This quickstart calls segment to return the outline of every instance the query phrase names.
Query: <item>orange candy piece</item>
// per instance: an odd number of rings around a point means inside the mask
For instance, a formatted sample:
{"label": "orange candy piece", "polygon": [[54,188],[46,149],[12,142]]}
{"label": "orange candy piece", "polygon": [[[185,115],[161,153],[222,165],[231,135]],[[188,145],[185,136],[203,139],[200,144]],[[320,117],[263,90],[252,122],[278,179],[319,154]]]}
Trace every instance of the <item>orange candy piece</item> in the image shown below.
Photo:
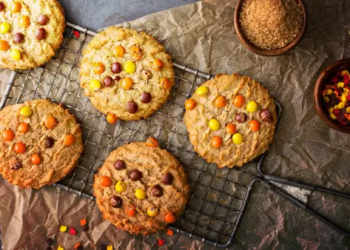
{"label": "orange candy piece", "polygon": [[21,11],[22,6],[20,2],[15,1],[15,2],[12,3],[11,7],[11,11],[15,13],[17,13]]}
{"label": "orange candy piece", "polygon": [[33,154],[31,158],[31,163],[34,165],[39,165],[41,162],[41,160],[38,154]]}
{"label": "orange candy piece", "polygon": [[19,25],[23,28],[27,28],[30,24],[30,20],[29,16],[23,15],[25,16],[21,16],[19,20]]}
{"label": "orange candy piece", "polygon": [[74,144],[75,142],[75,137],[73,135],[69,134],[67,134],[64,139],[64,143],[66,146],[70,146]]}
{"label": "orange candy piece", "polygon": [[149,147],[158,147],[159,145],[158,141],[153,137],[149,137],[146,142],[146,145]]}
{"label": "orange candy piece", "polygon": [[98,63],[94,63],[93,68],[94,73],[97,74],[101,74],[105,71],[105,67],[103,63],[99,62]]}
{"label": "orange candy piece", "polygon": [[157,71],[160,71],[163,67],[163,62],[159,59],[155,59],[153,62],[153,69]]}
{"label": "orange candy piece", "polygon": [[176,215],[175,217],[174,213],[170,212],[166,214],[164,218],[165,222],[169,224],[174,223],[176,220]]}
{"label": "orange candy piece", "polygon": [[218,108],[222,108],[226,106],[226,98],[223,96],[218,96],[215,100],[214,102],[216,107]]}
{"label": "orange candy piece", "polygon": [[117,57],[123,57],[125,53],[125,51],[124,47],[120,46],[116,46],[113,51],[113,54]]}
{"label": "orange candy piece", "polygon": [[22,154],[22,153],[26,152],[26,145],[23,143],[21,142],[17,142],[19,143],[16,143],[14,147],[14,151],[18,154]]}
{"label": "orange candy piece", "polygon": [[0,50],[3,51],[7,51],[9,49],[9,45],[7,41],[3,40],[0,40]]}
{"label": "orange candy piece", "polygon": [[227,124],[226,127],[226,132],[231,135],[235,134],[237,132],[236,125],[235,125],[231,123],[229,124]]}
{"label": "orange candy piece", "polygon": [[116,123],[118,119],[116,115],[110,113],[108,114],[107,114],[106,118],[107,122],[111,124],[115,124]]}
{"label": "orange candy piece", "polygon": [[112,185],[112,181],[110,177],[106,176],[102,176],[100,180],[100,182],[101,186],[106,187],[110,187]]}
{"label": "orange candy piece", "polygon": [[128,90],[132,88],[133,84],[133,82],[132,78],[128,77],[124,77],[126,78],[123,78],[121,82],[121,86],[124,90]]}
{"label": "orange candy piece", "polygon": [[83,226],[87,224],[87,220],[86,219],[82,219],[81,221],[80,219],[80,225]]}
{"label": "orange candy piece", "polygon": [[249,123],[249,125],[250,129],[254,132],[256,132],[260,130],[260,125],[259,121],[255,120],[251,120]]}
{"label": "orange candy piece", "polygon": [[239,108],[241,108],[243,106],[244,102],[244,97],[241,95],[237,95],[234,99],[233,103],[234,105],[235,106]]}
{"label": "orange candy piece", "polygon": [[173,86],[172,85],[169,79],[165,77],[163,77],[161,81],[162,85],[165,89],[169,89]]}
{"label": "orange candy piece", "polygon": [[81,245],[81,243],[76,243],[74,247],[74,250],[77,250]]}
{"label": "orange candy piece", "polygon": [[196,101],[192,99],[189,99],[185,101],[185,109],[188,110],[193,110],[196,106]]}
{"label": "orange candy piece", "polygon": [[126,206],[124,210],[127,215],[131,217],[133,217],[135,215],[136,211],[134,206],[130,204]]}
{"label": "orange candy piece", "polygon": [[172,236],[174,235],[174,232],[170,229],[167,230],[167,235]]}
{"label": "orange candy piece", "polygon": [[215,136],[211,139],[211,146],[215,148],[220,148],[222,145],[223,141],[221,137]]}
{"label": "orange candy piece", "polygon": [[5,141],[12,141],[14,139],[15,135],[13,131],[11,130],[4,130],[2,136]]}
{"label": "orange candy piece", "polygon": [[20,123],[17,129],[20,133],[26,133],[28,131],[29,127],[29,125],[28,124],[23,122],[24,123]]}
{"label": "orange candy piece", "polygon": [[45,121],[45,127],[49,129],[51,129],[55,128],[58,124],[57,120],[53,116],[49,115],[49,117],[48,115]]}

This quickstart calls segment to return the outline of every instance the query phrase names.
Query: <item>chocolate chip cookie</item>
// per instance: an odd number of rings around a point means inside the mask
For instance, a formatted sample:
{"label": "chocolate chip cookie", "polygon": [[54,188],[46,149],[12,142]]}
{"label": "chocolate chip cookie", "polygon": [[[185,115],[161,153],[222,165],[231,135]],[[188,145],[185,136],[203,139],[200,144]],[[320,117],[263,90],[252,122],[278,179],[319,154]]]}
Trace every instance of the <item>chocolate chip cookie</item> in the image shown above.
{"label": "chocolate chip cookie", "polygon": [[189,133],[189,138],[194,147],[195,151],[210,163],[215,163],[221,168],[226,166],[230,168],[243,165],[266,151],[273,139],[277,118],[276,108],[273,100],[266,89],[250,77],[242,75],[228,75],[220,74],[197,88],[192,97],[185,102],[186,113],[183,119]]}
{"label": "chocolate chip cookie", "polygon": [[54,0],[1,0],[0,5],[0,67],[4,68],[8,68],[13,70],[34,68],[43,64],[53,57],[63,40],[63,34],[65,27],[65,22],[64,11],[58,1]]}
{"label": "chocolate chip cookie", "polygon": [[146,33],[124,28],[110,27],[95,36],[84,51],[81,65],[80,76],[81,87],[84,88],[85,95],[90,98],[91,103],[100,111],[106,115],[111,114],[122,120],[138,120],[142,118],[146,118],[152,114],[167,100],[174,82],[174,78],[173,65],[170,57],[165,51],[164,47],[157,42],[154,38]]}
{"label": "chocolate chip cookie", "polygon": [[171,155],[168,151],[160,149],[154,142],[150,144],[142,142],[135,142],[120,147],[111,153],[99,171],[95,176],[94,187],[94,193],[98,205],[104,217],[110,221],[117,227],[135,234],[144,234],[144,235],[166,229],[167,224],[172,223],[178,218],[185,208],[189,195],[189,187],[187,177],[183,168],[174,156]]}
{"label": "chocolate chip cookie", "polygon": [[41,99],[5,107],[0,113],[0,172],[9,182],[22,188],[39,188],[43,186],[52,184],[64,178],[75,166],[83,150],[82,135],[81,129],[74,116],[66,109],[61,105],[57,105],[46,99]]}

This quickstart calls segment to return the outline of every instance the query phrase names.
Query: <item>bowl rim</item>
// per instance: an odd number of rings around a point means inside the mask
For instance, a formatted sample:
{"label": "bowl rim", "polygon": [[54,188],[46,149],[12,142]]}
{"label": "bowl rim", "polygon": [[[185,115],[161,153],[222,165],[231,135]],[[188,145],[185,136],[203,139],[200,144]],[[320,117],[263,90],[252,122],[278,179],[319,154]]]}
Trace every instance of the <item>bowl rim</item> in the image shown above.
{"label": "bowl rim", "polygon": [[350,126],[343,125],[331,119],[328,114],[324,106],[323,101],[322,95],[323,87],[328,78],[337,72],[345,69],[338,69],[344,67],[348,69],[350,68],[350,58],[346,58],[334,62],[323,70],[318,77],[314,88],[314,106],[320,118],[331,128],[338,131],[345,133],[350,133]]}
{"label": "bowl rim", "polygon": [[245,36],[241,28],[240,22],[239,20],[239,16],[242,5],[245,0],[239,0],[238,5],[237,3],[234,15],[234,25],[236,32],[241,44],[245,46],[248,50],[256,54],[264,56],[276,56],[285,53],[295,47],[301,40],[305,34],[307,28],[308,22],[308,13],[305,4],[303,0],[297,0],[301,6],[302,8],[304,21],[303,19],[303,25],[298,35],[293,41],[293,42],[289,44],[282,48],[273,50],[268,50],[260,48],[251,43]]}

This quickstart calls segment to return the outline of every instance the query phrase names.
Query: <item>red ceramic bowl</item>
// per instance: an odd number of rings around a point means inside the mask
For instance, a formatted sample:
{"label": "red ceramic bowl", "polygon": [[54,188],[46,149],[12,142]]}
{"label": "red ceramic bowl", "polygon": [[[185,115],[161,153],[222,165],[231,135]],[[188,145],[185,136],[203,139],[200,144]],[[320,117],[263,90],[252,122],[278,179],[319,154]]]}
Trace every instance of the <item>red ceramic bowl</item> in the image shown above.
{"label": "red ceramic bowl", "polygon": [[322,72],[317,79],[316,84],[314,90],[314,104],[317,112],[321,119],[330,127],[338,131],[345,133],[350,133],[350,126],[342,125],[336,120],[331,119],[328,112],[325,107],[322,92],[324,88],[325,83],[339,71],[348,70],[350,69],[350,58],[346,58],[348,59],[343,59],[335,62],[324,70]]}
{"label": "red ceramic bowl", "polygon": [[299,34],[294,40],[293,42],[282,48],[273,50],[268,50],[257,47],[246,38],[241,28],[240,22],[239,20],[241,8],[244,1],[245,0],[240,0],[237,5],[235,10],[234,19],[234,24],[237,35],[242,45],[244,45],[247,49],[256,54],[264,56],[274,56],[282,54],[290,50],[296,46],[300,41],[304,35],[306,31],[308,19],[307,10],[303,0],[296,0],[300,5],[302,8],[304,21],[303,19],[303,25]]}

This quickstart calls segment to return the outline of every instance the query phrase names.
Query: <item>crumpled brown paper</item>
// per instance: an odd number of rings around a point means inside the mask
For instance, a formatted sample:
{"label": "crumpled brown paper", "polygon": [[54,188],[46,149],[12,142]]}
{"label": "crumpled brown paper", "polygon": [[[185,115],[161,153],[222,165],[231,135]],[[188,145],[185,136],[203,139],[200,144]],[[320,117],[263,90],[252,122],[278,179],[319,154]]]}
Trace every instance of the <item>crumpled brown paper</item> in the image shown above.
{"label": "crumpled brown paper", "polygon": [[[292,178],[350,193],[348,159],[350,155],[350,136],[329,129],[318,117],[313,106],[313,87],[318,74],[328,65],[338,59],[350,57],[350,2],[346,0],[306,0],[307,8],[309,12],[309,25],[305,36],[299,45],[291,51],[278,57],[262,57],[251,53],[241,46],[233,28],[233,12],[238,0],[206,0],[214,5],[203,2],[181,7],[142,18],[129,23],[134,29],[142,28],[160,40],[176,62],[210,73],[224,73],[243,72],[261,82],[283,106],[284,110],[275,139],[265,162],[265,169],[268,173]],[[40,190],[21,190],[0,179],[0,223],[2,230],[1,237],[4,249],[44,249],[46,237],[57,238],[57,243],[68,249],[73,249],[75,243],[82,242],[85,249],[94,249],[102,243],[111,244],[117,249],[212,249],[212,247],[179,234],[170,237],[162,233],[146,237],[134,236],[119,230],[103,219],[95,203],[54,187],[47,187]],[[343,249],[350,245],[350,238],[341,235],[330,228],[258,184],[255,188],[234,244],[229,248],[242,249]],[[349,227],[350,201],[316,193],[311,196],[308,204],[317,211],[331,218],[344,227]],[[72,236],[58,232],[59,225],[66,225],[78,228],[80,218],[87,218],[91,231]],[[2,71],[1,76],[1,88],[4,89],[9,75],[9,71]],[[161,237],[167,239],[164,247],[158,247],[156,240]]]}

